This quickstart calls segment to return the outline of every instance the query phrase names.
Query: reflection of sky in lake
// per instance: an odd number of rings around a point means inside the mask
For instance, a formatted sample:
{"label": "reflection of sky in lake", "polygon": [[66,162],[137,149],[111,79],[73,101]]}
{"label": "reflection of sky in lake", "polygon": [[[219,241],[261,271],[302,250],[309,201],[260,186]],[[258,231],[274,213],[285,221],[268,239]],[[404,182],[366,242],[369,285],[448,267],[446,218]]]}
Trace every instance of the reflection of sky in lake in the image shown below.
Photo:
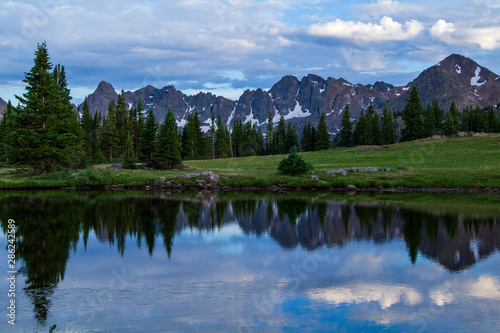
{"label": "reflection of sky in lake", "polygon": [[[155,247],[151,256],[144,241],[139,249],[137,237],[127,235],[123,257],[114,245],[91,232],[86,249],[81,234],[75,250],[71,249],[64,277],[51,296],[50,313],[43,331],[55,323],[61,331],[82,332],[92,331],[113,332],[214,331],[316,331],[363,332],[392,331],[462,331],[494,332],[500,330],[500,255],[497,251],[466,269],[454,272],[419,252],[416,264],[411,263],[405,241],[400,237],[379,243],[369,239],[351,239],[342,246],[318,246],[313,251],[301,246],[286,250],[269,233],[247,234],[235,220],[212,230],[186,227],[175,234],[173,250],[169,259],[162,236],[155,236]],[[0,322],[2,332],[31,332],[38,325],[33,316],[33,306],[23,289],[25,277],[18,275],[17,326],[13,328]],[[6,236],[0,233],[0,248],[6,248]],[[7,300],[3,295],[0,305],[4,310]],[[5,291],[8,285],[3,278],[0,287]],[[7,271],[4,262],[0,269]]]}

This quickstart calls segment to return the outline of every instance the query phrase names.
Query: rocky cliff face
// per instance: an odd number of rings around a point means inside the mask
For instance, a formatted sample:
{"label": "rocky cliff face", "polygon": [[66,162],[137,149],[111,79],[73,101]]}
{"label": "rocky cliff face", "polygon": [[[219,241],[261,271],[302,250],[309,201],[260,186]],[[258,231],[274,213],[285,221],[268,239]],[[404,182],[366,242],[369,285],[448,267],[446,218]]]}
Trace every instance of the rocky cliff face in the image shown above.
{"label": "rocky cliff face", "polygon": [[[216,116],[220,115],[225,125],[230,126],[238,116],[244,123],[251,123],[265,128],[270,112],[276,125],[281,115],[300,130],[307,123],[317,123],[322,113],[325,113],[330,132],[335,134],[340,128],[340,119],[347,103],[353,119],[357,119],[362,111],[372,103],[379,112],[386,106],[392,111],[402,110],[406,104],[410,88],[414,85],[418,87],[423,106],[437,98],[441,107],[446,111],[454,100],[460,109],[478,104],[483,107],[500,103],[500,77],[468,58],[458,55],[451,55],[443,61],[421,73],[416,79],[405,86],[399,87],[383,82],[377,82],[372,85],[352,84],[344,79],[324,78],[310,74],[300,80],[293,76],[285,76],[268,91],[260,89],[245,91],[237,101],[232,101],[223,97],[201,92],[193,96],[187,96],[170,85],[161,89],[148,86],[133,92],[125,92],[126,101],[130,108],[135,107],[140,97],[146,109],[152,108],[160,123],[165,118],[168,108],[172,108],[179,127],[184,126],[188,115],[197,112],[207,131],[212,113]],[[105,82],[101,82],[94,93],[87,98],[91,113],[98,111],[105,115],[110,101],[117,99],[117,93],[111,85]]]}
{"label": "rocky cliff face", "polygon": [[0,99],[0,113],[4,113],[3,112],[6,108],[7,107],[7,103],[1,98]]}

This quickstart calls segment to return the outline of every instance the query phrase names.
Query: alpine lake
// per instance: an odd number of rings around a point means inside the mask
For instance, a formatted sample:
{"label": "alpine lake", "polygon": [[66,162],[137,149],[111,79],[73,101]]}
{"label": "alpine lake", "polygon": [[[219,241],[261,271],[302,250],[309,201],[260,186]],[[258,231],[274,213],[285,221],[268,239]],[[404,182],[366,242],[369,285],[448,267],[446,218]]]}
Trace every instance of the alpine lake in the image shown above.
{"label": "alpine lake", "polygon": [[[208,192],[86,191],[0,191],[1,313],[0,332],[48,332],[56,324],[55,332],[308,332],[499,332],[500,326],[500,196],[496,194],[357,193],[303,192],[274,193],[258,192]],[[9,317],[12,299],[15,303],[15,326]],[[15,268],[8,263],[9,254],[15,255]],[[15,296],[8,292],[14,284]],[[15,242],[10,236],[15,230]]]}

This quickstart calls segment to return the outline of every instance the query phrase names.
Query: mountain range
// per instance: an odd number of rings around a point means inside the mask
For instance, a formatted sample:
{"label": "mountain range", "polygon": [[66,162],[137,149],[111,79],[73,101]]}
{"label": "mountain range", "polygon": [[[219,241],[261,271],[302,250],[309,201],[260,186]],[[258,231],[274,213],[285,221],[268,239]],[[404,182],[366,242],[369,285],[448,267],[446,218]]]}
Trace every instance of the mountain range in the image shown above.
{"label": "mountain range", "polygon": [[[140,97],[146,110],[152,108],[158,121],[162,123],[169,107],[173,111],[179,127],[183,127],[189,114],[198,113],[204,130],[208,130],[211,115],[221,116],[223,123],[230,127],[237,116],[245,123],[250,122],[258,126],[266,126],[269,114],[273,114],[273,123],[277,123],[282,114],[286,121],[295,125],[299,131],[308,123],[316,124],[324,112],[331,134],[340,130],[340,122],[345,106],[349,105],[352,119],[358,119],[362,110],[366,110],[371,102],[379,113],[386,105],[390,111],[402,111],[405,106],[411,86],[417,86],[424,107],[437,98],[442,109],[447,111],[454,100],[461,111],[465,107],[478,105],[484,107],[500,104],[500,76],[481,66],[471,59],[457,54],[453,54],[437,64],[425,70],[415,79],[404,86],[397,87],[385,82],[376,82],[372,85],[353,84],[342,78],[336,79],[330,77],[326,79],[311,73],[300,80],[294,76],[284,76],[268,91],[262,89],[246,90],[236,102],[223,97],[203,92],[190,96],[186,95],[171,85],[159,89],[150,85],[132,92],[128,91],[124,93],[129,108],[137,107],[137,103]],[[109,102],[117,99],[118,95],[112,84],[102,81],[94,92],[86,98],[92,115],[98,112],[106,116]],[[0,110],[5,103],[0,99]]]}

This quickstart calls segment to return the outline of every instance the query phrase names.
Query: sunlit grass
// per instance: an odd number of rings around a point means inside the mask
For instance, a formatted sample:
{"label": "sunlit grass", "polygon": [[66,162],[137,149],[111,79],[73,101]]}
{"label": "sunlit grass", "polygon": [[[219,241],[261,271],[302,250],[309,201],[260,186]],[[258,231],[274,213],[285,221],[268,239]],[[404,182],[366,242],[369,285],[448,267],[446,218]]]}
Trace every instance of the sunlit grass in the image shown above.
{"label": "sunlit grass", "polygon": [[[169,171],[142,169],[136,171],[122,170],[110,170],[111,163],[97,165],[89,169],[58,172],[50,174],[34,176],[16,172],[11,168],[0,169],[0,188],[23,187],[59,187],[100,186],[107,185],[144,186],[150,181],[163,176],[177,184],[194,185],[194,181],[180,178],[183,174],[201,171],[214,171],[221,176],[219,184],[236,187],[284,185],[307,187],[343,187],[352,184],[360,188],[397,187],[470,188],[500,188],[500,134],[486,137],[472,137],[417,141],[392,145],[386,148],[373,146],[367,147],[338,148],[325,151],[302,153],[303,158],[314,166],[314,174],[319,177],[320,182],[310,180],[311,173],[300,176],[285,176],[277,174],[277,166],[286,155],[210,160],[184,161],[185,165],[193,166],[197,170],[175,170]],[[346,176],[326,174],[327,170],[336,168],[369,167],[391,168],[391,172],[349,172]]]}

